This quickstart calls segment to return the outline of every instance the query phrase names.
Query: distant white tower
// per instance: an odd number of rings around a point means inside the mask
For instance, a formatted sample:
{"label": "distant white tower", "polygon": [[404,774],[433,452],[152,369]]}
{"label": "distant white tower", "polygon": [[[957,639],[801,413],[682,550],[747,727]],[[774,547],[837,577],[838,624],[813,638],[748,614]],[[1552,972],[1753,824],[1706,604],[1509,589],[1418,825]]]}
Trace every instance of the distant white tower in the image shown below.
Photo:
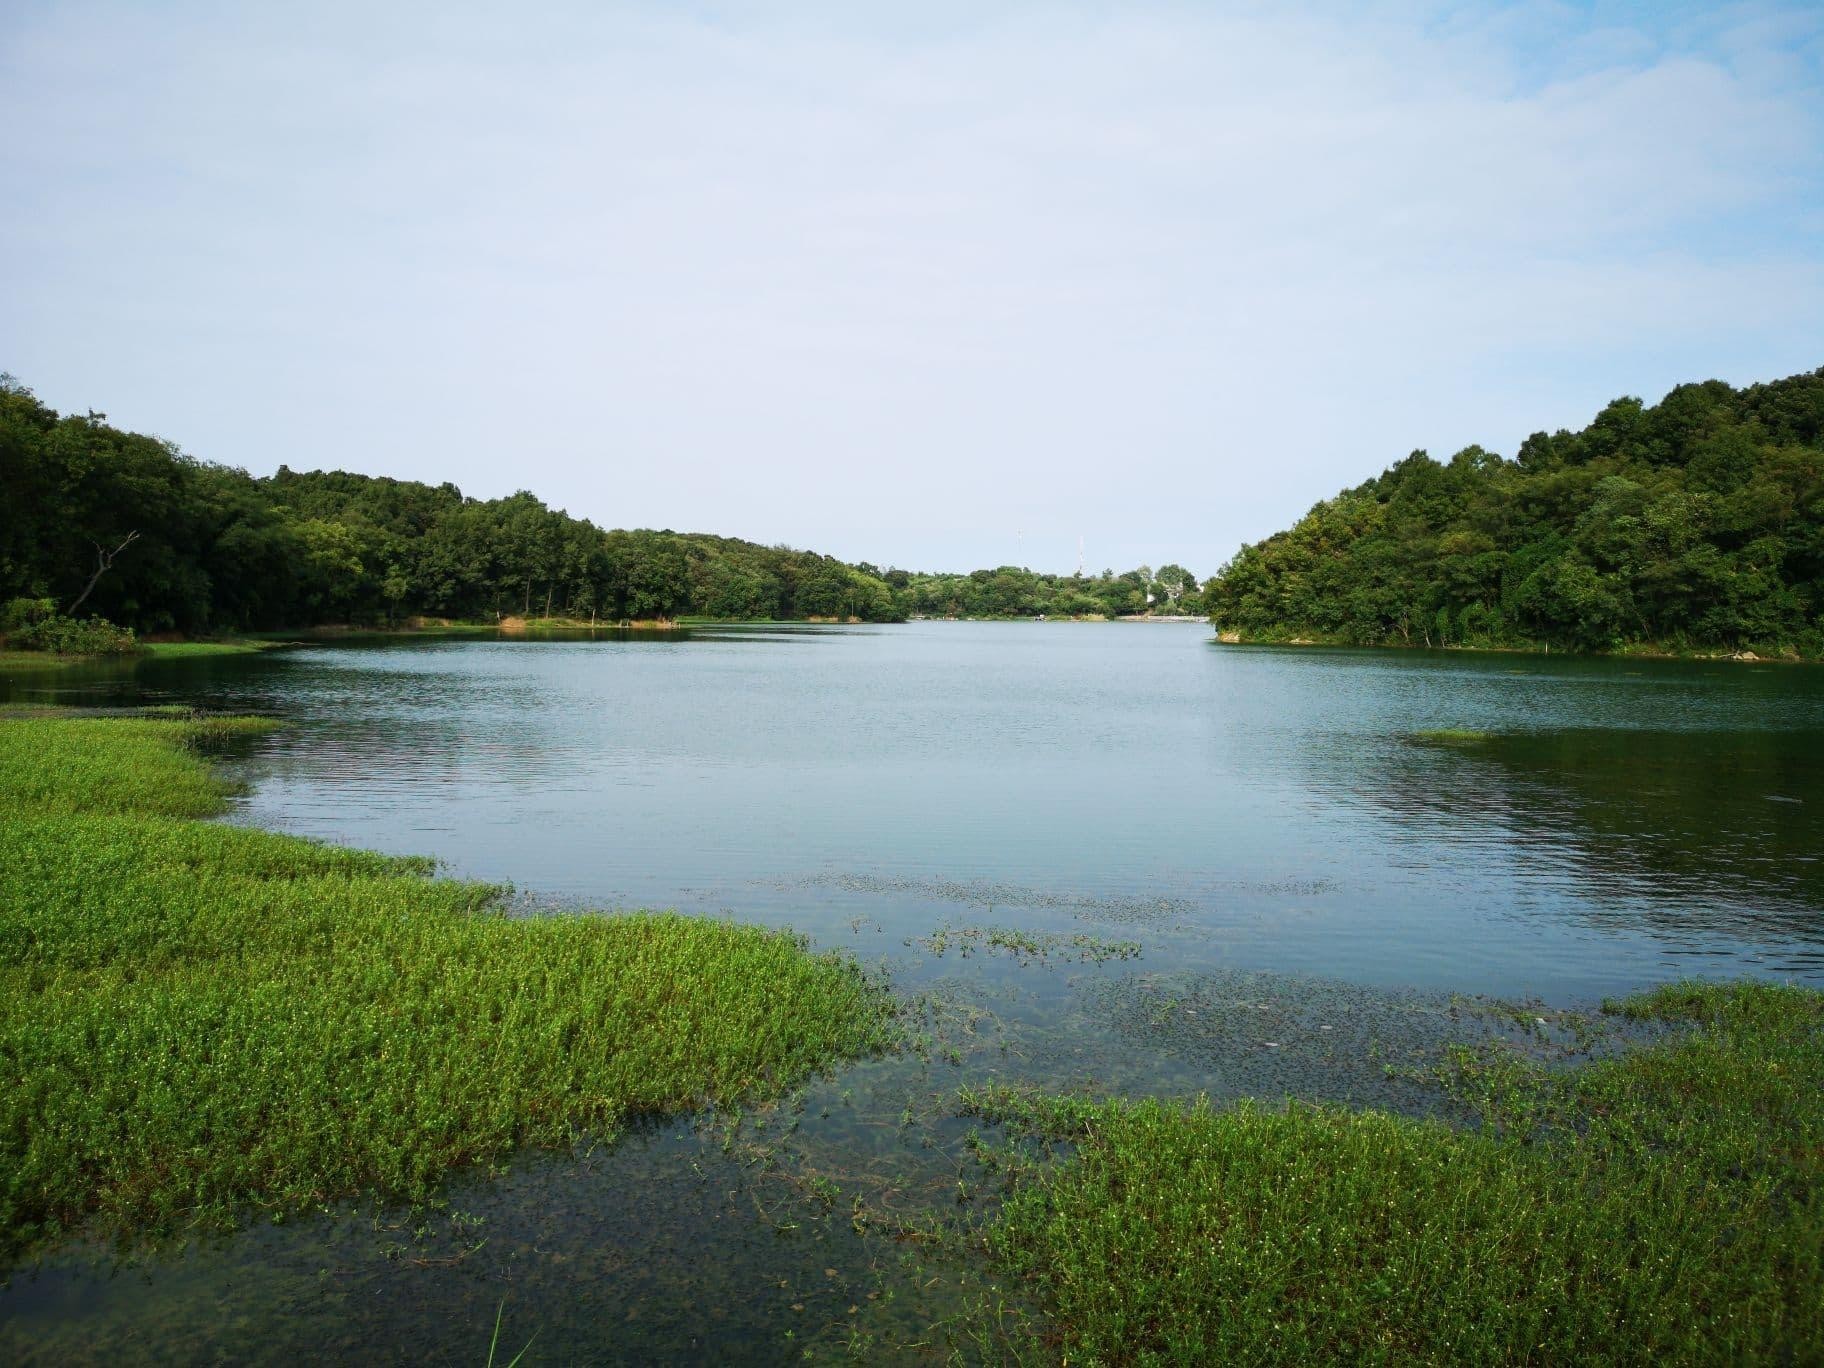
{"label": "distant white tower", "polygon": [[1078,557],[1076,574],[1079,579],[1084,575],[1084,541],[1081,533],[1079,536]]}

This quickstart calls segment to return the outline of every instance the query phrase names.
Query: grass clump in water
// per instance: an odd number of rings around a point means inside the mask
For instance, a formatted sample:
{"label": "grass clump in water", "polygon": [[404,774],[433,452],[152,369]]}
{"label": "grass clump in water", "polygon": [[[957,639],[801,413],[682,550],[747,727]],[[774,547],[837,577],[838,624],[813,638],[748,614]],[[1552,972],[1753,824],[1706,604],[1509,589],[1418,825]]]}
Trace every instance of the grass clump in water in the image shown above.
{"label": "grass clump in water", "polygon": [[79,659],[40,651],[26,651],[0,647],[0,674],[19,673],[55,670],[65,668]]}
{"label": "grass clump in water", "polygon": [[891,1002],[850,959],[812,953],[793,935],[669,913],[508,919],[497,888],[428,877],[431,864],[195,820],[221,810],[224,786],[192,748],[271,723],[257,720],[0,719],[0,1255],[9,1258],[88,1223],[122,1234],[229,1225],[253,1207],[283,1214],[353,1194],[423,1200],[455,1165],[501,1160],[519,1147],[613,1134],[628,1118],[780,1091],[830,1063],[889,1043]]}
{"label": "grass clump in water", "polygon": [[1678,985],[1607,1007],[1630,1017],[1676,1024],[1661,1043],[1564,1073],[1511,1056],[1459,1055],[1449,1085],[1483,1122],[1472,1129],[1336,1107],[1095,1102],[994,1091],[966,1098],[970,1109],[1022,1132],[1071,1141],[1071,1157],[1051,1165],[1014,1157],[1012,1192],[987,1238],[992,1255],[1050,1303],[1065,1361],[1180,1362],[1356,1360],[1481,1361],[1818,1361],[1824,1354],[1824,1007],[1824,994],[1763,984]]}
{"label": "grass clump in water", "polygon": [[1007,928],[968,926],[955,929],[946,925],[937,929],[931,936],[906,941],[926,948],[941,958],[954,943],[963,957],[969,957],[978,946],[1007,952],[1023,962],[1043,962],[1052,956],[1084,963],[1101,963],[1138,957],[1141,946],[1134,941],[1118,941],[1082,933],[1058,933]]}
{"label": "grass clump in water", "polygon": [[1485,731],[1461,728],[1423,730],[1413,734],[1413,739],[1422,744],[1454,746],[1465,746],[1481,744],[1491,739],[1491,734]]}
{"label": "grass clump in water", "polygon": [[142,653],[152,658],[175,659],[256,653],[274,648],[277,643],[241,638],[170,641],[149,641],[142,643]]}

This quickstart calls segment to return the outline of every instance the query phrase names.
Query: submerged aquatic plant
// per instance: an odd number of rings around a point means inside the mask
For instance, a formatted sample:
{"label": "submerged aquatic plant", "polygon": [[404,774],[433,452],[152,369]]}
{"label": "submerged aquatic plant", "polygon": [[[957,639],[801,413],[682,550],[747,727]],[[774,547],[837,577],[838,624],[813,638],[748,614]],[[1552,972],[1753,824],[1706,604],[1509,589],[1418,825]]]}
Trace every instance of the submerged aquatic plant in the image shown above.
{"label": "submerged aquatic plant", "polygon": [[[506,1301],[504,1297],[497,1306],[497,1313],[489,1346],[487,1368],[494,1368],[498,1356],[502,1323]],[[503,1368],[516,1368],[526,1356],[537,1336],[535,1332],[512,1358],[507,1361]]]}
{"label": "submerged aquatic plant", "polygon": [[946,925],[938,928],[931,935],[906,943],[920,945],[941,958],[954,940],[964,958],[970,956],[977,946],[1004,951],[1025,962],[1044,962],[1050,957],[1085,963],[1099,963],[1138,957],[1141,952],[1139,942],[1119,941],[1083,933],[1064,933],[996,927],[969,926],[953,928]]}

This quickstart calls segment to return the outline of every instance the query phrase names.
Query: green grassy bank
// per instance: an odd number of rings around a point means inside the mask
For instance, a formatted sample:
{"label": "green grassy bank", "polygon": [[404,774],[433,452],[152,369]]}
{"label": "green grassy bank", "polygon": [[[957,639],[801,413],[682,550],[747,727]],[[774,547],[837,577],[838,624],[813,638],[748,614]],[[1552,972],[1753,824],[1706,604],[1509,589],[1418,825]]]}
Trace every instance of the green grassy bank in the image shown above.
{"label": "green grassy bank", "polygon": [[199,750],[263,720],[0,719],[0,1259],[10,1259],[81,1226],[132,1235],[231,1224],[255,1210],[284,1213],[354,1194],[421,1200],[457,1165],[502,1160],[523,1144],[565,1145],[581,1130],[607,1136],[629,1118],[774,1092],[839,1059],[882,1047],[891,1032],[891,1004],[849,959],[812,954],[793,936],[716,921],[663,914],[507,918],[497,889],[430,877],[430,864],[210,823],[224,792]]}
{"label": "green grassy bank", "polygon": [[1217,641],[1225,645],[1318,647],[1404,651],[1435,650],[1474,654],[1563,655],[1598,658],[1781,663],[1817,663],[1824,658],[1815,653],[1804,654],[1788,642],[1750,640],[1728,645],[1694,645],[1677,641],[1649,640],[1619,642],[1608,646],[1567,647],[1538,639],[1516,638],[1434,641],[1421,637],[1411,640],[1364,640],[1342,633],[1303,631],[1289,627],[1240,630],[1212,619]]}
{"label": "green grassy bank", "polygon": [[997,1091],[970,1097],[971,1108],[1025,1136],[1068,1141],[1067,1157],[1051,1161],[1016,1146],[989,1156],[1010,1166],[1011,1195],[987,1237],[991,1256],[1032,1288],[1055,1315],[1056,1350],[1068,1362],[1641,1362],[1824,1361],[1824,994],[1793,987],[1682,984],[1611,1006],[1613,1012],[1669,1024],[1662,1042],[1567,1072],[1508,1053],[1459,1053],[1440,1078],[1477,1124],[1464,1128],[1345,1108],[1064,1100]]}
{"label": "green grassy bank", "polygon": [[235,638],[213,640],[154,641],[140,643],[137,650],[125,653],[103,654],[66,653],[49,651],[0,649],[0,674],[34,672],[59,669],[68,666],[110,661],[144,659],[170,659],[249,654],[276,648],[284,643]]}
{"label": "green grassy bank", "polygon": [[0,674],[36,672],[58,669],[71,664],[80,663],[94,657],[70,656],[47,652],[6,649],[0,646]]}
{"label": "green grassy bank", "polygon": [[210,656],[250,654],[277,648],[281,643],[239,638],[204,640],[148,641],[142,643],[142,654],[157,659],[188,658]]}

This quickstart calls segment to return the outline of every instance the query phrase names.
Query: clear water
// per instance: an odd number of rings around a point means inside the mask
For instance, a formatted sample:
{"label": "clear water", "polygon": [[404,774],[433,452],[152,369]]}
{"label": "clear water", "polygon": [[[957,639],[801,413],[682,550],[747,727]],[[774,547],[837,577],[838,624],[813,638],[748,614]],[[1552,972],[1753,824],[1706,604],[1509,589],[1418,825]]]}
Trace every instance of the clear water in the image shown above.
{"label": "clear water", "polygon": [[[789,926],[882,963],[903,994],[932,994],[937,1054],[856,1065],[805,1098],[786,1170],[837,1176],[844,1194],[831,1209],[684,1121],[600,1156],[531,1158],[506,1181],[457,1184],[458,1209],[486,1213],[487,1244],[470,1256],[458,1233],[386,1235],[347,1217],[239,1236],[115,1272],[69,1250],[0,1292],[0,1348],[11,1356],[284,1357],[315,1343],[346,1357],[483,1359],[495,1308],[508,1299],[508,1337],[540,1332],[529,1360],[792,1359],[860,1342],[883,1355],[956,1306],[982,1270],[950,1266],[921,1294],[890,1239],[852,1229],[852,1195],[886,1211],[954,1201],[961,1129],[945,1102],[958,1084],[1000,1078],[1124,1091],[1307,1094],[1423,1109],[1379,1067],[1389,1052],[1422,1050],[1450,1028],[1452,991],[1573,1005],[1681,975],[1754,974],[1824,984],[1824,670],[1768,665],[1219,647],[1195,624],[929,624],[340,646],[0,680],[0,697],[65,702],[181,701],[276,712],[292,723],[234,761],[251,788],[231,820],[444,860],[452,874],[512,882],[528,905],[667,906]],[[964,949],[954,932],[988,926],[1136,942],[1139,958],[1103,963]],[[1473,745],[1428,744],[1415,734],[1439,728],[1488,733]]]}

